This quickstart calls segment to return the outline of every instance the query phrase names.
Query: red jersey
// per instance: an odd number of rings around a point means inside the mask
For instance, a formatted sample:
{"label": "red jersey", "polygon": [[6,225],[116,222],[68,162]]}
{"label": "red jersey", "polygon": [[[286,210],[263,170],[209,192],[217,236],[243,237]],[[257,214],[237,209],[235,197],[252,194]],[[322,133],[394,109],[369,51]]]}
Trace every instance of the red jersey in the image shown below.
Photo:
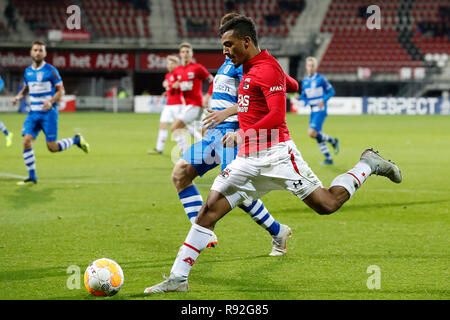
{"label": "red jersey", "polygon": [[202,91],[202,81],[207,79],[211,76],[211,82],[213,78],[211,74],[207,71],[205,67],[197,63],[192,62],[185,66],[181,65],[176,68],[173,72],[176,74],[177,78],[180,82],[180,87],[183,96],[185,100],[186,105],[192,105],[202,107],[203,94]]}
{"label": "red jersey", "polygon": [[253,58],[243,64],[243,76],[238,89],[238,118],[240,129],[238,132],[241,136],[243,140],[239,147],[238,155],[242,155],[257,151],[266,149],[273,145],[281,142],[291,140],[286,123],[286,81],[290,88],[295,87],[295,80],[286,76],[276,59],[269,54],[267,50],[263,50]]}
{"label": "red jersey", "polygon": [[178,88],[176,89],[172,87],[174,82],[178,79],[176,79],[176,75],[173,70],[172,72],[167,73],[165,76],[165,80],[167,80],[168,84],[166,88],[167,96],[167,105],[178,105],[183,104],[181,90]]}

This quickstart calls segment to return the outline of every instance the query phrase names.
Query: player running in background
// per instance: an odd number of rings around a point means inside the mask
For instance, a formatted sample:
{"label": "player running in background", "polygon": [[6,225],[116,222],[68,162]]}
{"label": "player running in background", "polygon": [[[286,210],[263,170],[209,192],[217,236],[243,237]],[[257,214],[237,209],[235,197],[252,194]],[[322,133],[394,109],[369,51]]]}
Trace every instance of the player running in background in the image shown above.
{"label": "player running in background", "polygon": [[326,78],[316,72],[317,68],[317,60],[313,57],[308,57],[306,60],[306,66],[307,76],[302,81],[302,90],[299,99],[300,100],[304,101],[305,108],[308,104],[311,108],[311,112],[308,131],[308,135],[317,141],[320,150],[326,158],[321,164],[326,165],[334,164],[327,143],[328,141],[333,147],[335,155],[339,152],[339,142],[338,138],[333,138],[322,132],[322,127],[327,115],[327,102],[331,97],[335,95],[335,90]]}
{"label": "player running in background", "polygon": [[44,42],[38,41],[33,41],[30,53],[33,60],[33,64],[25,70],[24,79],[25,84],[21,91],[12,99],[12,103],[14,104],[23,97],[25,91],[28,87],[30,98],[30,111],[25,120],[22,130],[22,135],[24,138],[24,146],[23,157],[29,176],[28,178],[18,183],[20,185],[33,184],[37,184],[35,157],[33,149],[33,144],[39,133],[42,129],[46,137],[47,147],[50,152],[58,152],[66,150],[74,144],[87,153],[89,152],[89,145],[81,135],[77,134],[72,138],[67,138],[57,141],[58,121],[58,115],[57,102],[65,93],[62,80],[57,69],[44,61],[46,54],[46,46]]}
{"label": "player running in background", "polygon": [[[7,130],[7,129],[3,122],[0,119],[0,129],[4,134],[6,138],[6,147],[10,147],[12,144],[13,133]],[[0,92],[3,90],[4,86],[4,82],[0,75]]]}
{"label": "player running in background", "polygon": [[340,208],[366,180],[372,174],[384,176],[397,183],[401,182],[401,172],[395,164],[385,160],[371,149],[364,150],[359,161],[350,171],[340,175],[333,180],[329,189],[323,187],[321,182],[309,167],[291,139],[286,124],[286,78],[278,62],[265,50],[261,51],[258,46],[255,26],[252,20],[246,17],[237,17],[226,23],[220,30],[222,44],[226,55],[236,67],[243,65],[243,76],[238,92],[238,117],[240,128],[237,132],[228,132],[223,138],[224,145],[231,146],[239,145],[238,155],[215,180],[207,199],[200,211],[196,220],[179,250],[169,277],[164,281],[152,287],[145,289],[144,293],[163,293],[177,291],[188,291],[188,276],[201,251],[205,249],[211,237],[216,223],[233,208],[245,201],[259,198],[273,190],[288,190],[303,201],[318,214],[331,214]]}
{"label": "player running in background", "polygon": [[[221,141],[226,132],[233,132],[239,129],[239,125],[236,113],[232,111],[238,100],[237,93],[242,76],[242,66],[236,68],[227,57],[219,69],[214,79],[210,104],[210,109],[228,112],[229,116],[222,117],[221,124],[215,123],[215,127],[208,130],[202,140],[195,143],[185,152],[177,162],[172,172],[172,180],[189,221],[193,224],[203,203],[202,196],[193,181],[197,176],[202,176],[221,163],[221,171],[237,156],[237,147],[231,148],[224,148]],[[286,241],[291,233],[291,228],[276,221],[265,207],[261,199],[256,200],[239,206],[257,223],[272,235],[272,250],[269,256],[280,256],[286,254]],[[231,13],[224,16],[221,21],[221,25],[240,14]],[[217,239],[214,235],[207,247],[213,247],[217,245]],[[298,91],[298,83],[292,78],[296,85],[291,92]]]}
{"label": "player running in background", "polygon": [[[185,100],[185,104],[177,118],[173,123],[171,127],[172,134],[182,154],[188,149],[188,143],[186,137],[183,133],[183,129],[186,129],[188,125],[201,118],[205,99],[203,98],[202,87],[203,80],[207,80],[210,84],[213,80],[213,76],[207,71],[205,67],[200,64],[193,62],[193,50],[191,44],[184,42],[179,47],[179,53],[181,60],[181,65],[179,66],[173,71],[179,83],[180,89]],[[190,133],[194,136],[194,132],[196,128],[192,128]]]}
{"label": "player running in background", "polygon": [[161,114],[160,121],[160,126],[157,139],[156,147],[152,150],[147,151],[150,154],[162,154],[168,135],[168,126],[175,121],[184,107],[184,99],[181,93],[179,80],[177,80],[174,71],[179,65],[180,61],[178,57],[174,55],[169,55],[167,58],[167,68],[168,72],[165,76],[165,80],[163,81],[163,85],[167,99],[167,101]]}

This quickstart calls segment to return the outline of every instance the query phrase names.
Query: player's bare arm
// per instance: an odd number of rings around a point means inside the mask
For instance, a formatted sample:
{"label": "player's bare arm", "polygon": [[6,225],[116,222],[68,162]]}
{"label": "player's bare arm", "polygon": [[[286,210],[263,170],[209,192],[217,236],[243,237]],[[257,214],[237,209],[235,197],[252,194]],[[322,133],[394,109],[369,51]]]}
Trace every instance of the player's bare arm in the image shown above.
{"label": "player's bare arm", "polygon": [[57,85],[55,94],[51,99],[44,101],[43,105],[43,110],[47,111],[53,108],[53,104],[61,99],[61,98],[65,93],[64,87],[62,86],[58,86]]}
{"label": "player's bare arm", "polygon": [[24,85],[17,95],[12,98],[12,101],[11,101],[14,106],[19,100],[20,100],[24,97],[24,93],[27,88],[27,87],[28,86]]}

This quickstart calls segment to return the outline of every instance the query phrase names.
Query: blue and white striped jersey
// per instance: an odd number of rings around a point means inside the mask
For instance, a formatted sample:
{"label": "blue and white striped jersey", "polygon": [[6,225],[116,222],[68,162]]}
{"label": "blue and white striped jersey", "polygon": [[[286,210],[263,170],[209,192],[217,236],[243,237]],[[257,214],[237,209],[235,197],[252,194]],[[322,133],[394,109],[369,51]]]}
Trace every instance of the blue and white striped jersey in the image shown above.
{"label": "blue and white striped jersey", "polygon": [[327,107],[327,103],[328,99],[335,95],[335,90],[326,78],[318,73],[314,73],[311,77],[306,76],[302,81],[302,91],[299,100],[303,100],[305,102],[305,106],[310,105],[312,112],[319,111],[317,106],[320,101],[324,100],[324,110],[326,111]]}
{"label": "blue and white striped jersey", "polygon": [[[55,67],[43,61],[43,65],[37,69],[34,69],[32,65],[25,70],[24,79],[29,91],[30,101],[30,111],[43,111],[43,101],[51,99],[54,95],[56,90],[56,86],[62,85],[62,80],[60,75],[58,71]],[[57,103],[54,103],[54,108],[56,108]]]}
{"label": "blue and white striped jersey", "polygon": [[[223,110],[237,104],[238,100],[238,91],[239,85],[243,75],[242,65],[236,68],[229,58],[226,58],[224,63],[219,69],[214,79],[213,90],[211,101],[211,109],[216,110]],[[226,119],[225,122],[238,122],[237,115],[233,115]]]}

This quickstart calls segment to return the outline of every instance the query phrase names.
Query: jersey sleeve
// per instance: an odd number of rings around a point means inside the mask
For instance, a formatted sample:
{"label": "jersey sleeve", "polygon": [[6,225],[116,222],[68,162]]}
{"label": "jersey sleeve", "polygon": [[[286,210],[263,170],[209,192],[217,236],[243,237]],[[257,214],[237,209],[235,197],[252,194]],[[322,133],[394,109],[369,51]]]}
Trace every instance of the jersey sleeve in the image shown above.
{"label": "jersey sleeve", "polygon": [[2,78],[0,76],[0,92],[1,92],[4,86],[4,82]]}
{"label": "jersey sleeve", "polygon": [[308,101],[305,90],[305,86],[304,81],[302,81],[302,85],[300,95],[298,99],[298,100],[303,101],[305,106],[307,105],[307,101]]}
{"label": "jersey sleeve", "polygon": [[56,86],[61,86],[63,84],[62,79],[57,69],[55,68],[51,68],[50,73],[51,71],[51,75],[50,79],[53,85]]}
{"label": "jersey sleeve", "polygon": [[[285,73],[273,67],[266,69],[257,80],[257,84],[259,85],[261,91],[265,98],[269,112],[261,119],[247,129],[247,132],[250,128],[256,132],[261,129],[273,129],[285,121],[286,111],[285,77]],[[245,133],[241,128],[237,133],[243,138],[245,137]],[[269,75],[271,76],[264,76]]]}
{"label": "jersey sleeve", "polygon": [[24,73],[24,82],[23,82],[25,86],[29,86],[28,85],[27,70],[27,68]]}
{"label": "jersey sleeve", "polygon": [[239,80],[239,82],[242,81],[243,73],[243,69],[242,65],[237,68],[235,68],[236,76]]}
{"label": "jersey sleeve", "polygon": [[[205,80],[212,76],[203,65],[198,64],[197,74],[198,76],[201,80]],[[210,82],[212,82],[211,80]]]}
{"label": "jersey sleeve", "polygon": [[299,85],[297,81],[293,78],[291,77],[287,74],[285,74],[286,78],[286,91],[290,93],[293,93],[298,91],[299,89]]}
{"label": "jersey sleeve", "polygon": [[324,91],[325,95],[324,93],[323,99],[325,102],[329,100],[331,97],[335,95],[335,91],[334,89],[328,80],[324,77],[322,77],[322,84]]}

